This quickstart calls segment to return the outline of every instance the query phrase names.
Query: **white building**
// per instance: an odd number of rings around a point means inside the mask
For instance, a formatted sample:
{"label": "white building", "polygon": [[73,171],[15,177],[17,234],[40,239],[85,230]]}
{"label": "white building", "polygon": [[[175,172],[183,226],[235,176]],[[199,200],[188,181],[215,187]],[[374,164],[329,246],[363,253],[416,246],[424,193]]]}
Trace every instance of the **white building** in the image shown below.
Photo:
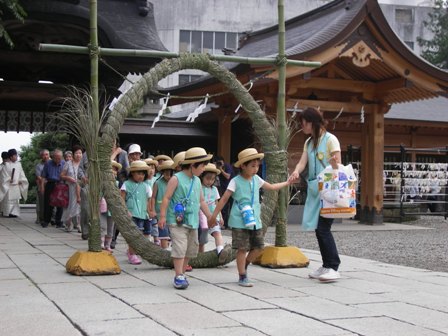
{"label": "white building", "polygon": [[[224,1],[210,0],[153,0],[155,18],[159,36],[168,50],[175,52],[187,51],[192,52],[222,53],[223,48],[236,50],[239,40],[246,32],[254,31],[277,24],[277,0],[228,0]],[[417,36],[429,38],[429,33],[423,28],[423,22],[431,8],[432,1],[402,0],[380,0],[380,4],[387,19],[399,37],[412,49],[419,55],[420,49],[417,42]],[[294,17],[324,5],[331,1],[325,0],[285,0],[285,20]],[[167,87],[190,81],[202,73],[198,71],[188,70],[171,76],[159,84]]]}

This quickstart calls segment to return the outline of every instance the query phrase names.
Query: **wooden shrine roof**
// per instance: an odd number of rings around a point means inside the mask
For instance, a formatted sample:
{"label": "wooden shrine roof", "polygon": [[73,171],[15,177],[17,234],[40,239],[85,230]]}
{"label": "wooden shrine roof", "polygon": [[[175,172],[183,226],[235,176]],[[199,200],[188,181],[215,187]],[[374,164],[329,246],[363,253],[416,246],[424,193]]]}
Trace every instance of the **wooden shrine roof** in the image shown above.
{"label": "wooden shrine roof", "polygon": [[[332,100],[345,99],[345,102],[356,100],[362,103],[373,103],[382,102],[388,104],[400,103],[432,98],[442,95],[448,96],[448,72],[435,67],[417,55],[402,42],[389,25],[379,5],[377,0],[336,0],[309,12],[286,21],[285,44],[287,58],[311,61],[320,61],[323,65],[318,69],[287,66],[287,83],[288,97],[291,101],[303,99],[314,92],[320,92],[323,99]],[[275,57],[278,52],[278,25],[245,35],[235,56],[254,57]],[[205,77],[185,86],[174,89],[173,93],[197,94],[207,89],[209,93],[222,90],[214,79]],[[244,64],[227,64],[230,70],[236,73],[244,82],[273,67],[252,66]],[[276,72],[268,76],[272,81],[264,80],[254,84],[253,95],[256,95],[257,87],[276,86]]]}
{"label": "wooden shrine roof", "polygon": [[[90,82],[90,60],[88,55],[83,55],[42,52],[37,50],[39,43],[48,43],[83,46],[87,46],[90,40],[89,25],[89,0],[22,0],[21,3],[28,14],[23,24],[12,18],[5,17],[3,23],[15,43],[15,48],[11,50],[4,42],[0,42],[0,130],[21,131],[41,131],[48,130],[48,116],[59,108],[57,99],[67,95],[66,87],[70,85],[87,88]],[[98,37],[100,47],[166,51],[166,49],[159,38],[155,24],[152,4],[148,3],[139,7],[139,2],[134,0],[100,0],[98,4]],[[100,88],[108,99],[119,94],[117,89],[124,80],[121,76],[130,73],[145,73],[159,58],[102,57],[105,63],[99,62],[99,72]]]}

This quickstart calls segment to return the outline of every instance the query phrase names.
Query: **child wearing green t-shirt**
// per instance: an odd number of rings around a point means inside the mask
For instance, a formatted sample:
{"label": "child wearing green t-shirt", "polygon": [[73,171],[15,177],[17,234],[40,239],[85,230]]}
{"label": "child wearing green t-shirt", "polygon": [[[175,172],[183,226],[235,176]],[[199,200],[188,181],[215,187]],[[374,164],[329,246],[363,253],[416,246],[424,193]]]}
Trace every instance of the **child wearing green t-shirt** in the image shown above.
{"label": "child wearing green t-shirt", "polygon": [[240,168],[240,174],[231,180],[226,190],[215,209],[209,221],[209,227],[213,227],[216,222],[216,217],[230,198],[234,198],[228,221],[228,225],[232,230],[232,248],[238,251],[236,259],[239,277],[238,285],[245,287],[252,287],[253,283],[248,280],[247,273],[248,265],[256,259],[260,254],[264,246],[264,239],[260,214],[259,189],[262,188],[268,190],[278,190],[291,184],[293,182],[288,181],[272,184],[265,181],[257,175],[263,154],[258,152],[255,148],[248,148],[238,153],[238,160],[235,164],[235,167]]}
{"label": "child wearing green t-shirt", "polygon": [[182,170],[174,175],[169,181],[166,190],[160,209],[159,227],[163,228],[165,225],[169,225],[170,229],[172,248],[171,255],[173,260],[175,275],[173,286],[177,289],[186,289],[189,285],[185,273],[189,259],[197,256],[199,243],[198,242],[199,210],[200,208],[208,218],[211,214],[208,207],[203,197],[201,183],[199,177],[203,172],[212,155],[208,155],[204,149],[199,147],[193,147],[186,151],[185,155],[185,159],[180,162]]}

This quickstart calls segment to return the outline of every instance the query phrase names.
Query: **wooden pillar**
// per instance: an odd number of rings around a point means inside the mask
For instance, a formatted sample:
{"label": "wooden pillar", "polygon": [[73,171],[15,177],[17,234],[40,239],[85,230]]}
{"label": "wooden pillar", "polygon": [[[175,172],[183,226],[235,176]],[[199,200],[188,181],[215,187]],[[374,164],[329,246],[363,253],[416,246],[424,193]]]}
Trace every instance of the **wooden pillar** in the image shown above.
{"label": "wooden pillar", "polygon": [[226,114],[223,118],[218,118],[218,141],[217,146],[218,146],[217,150],[218,150],[217,154],[222,156],[226,162],[231,162],[231,128],[232,124],[231,123],[232,119],[230,115]]}
{"label": "wooden pillar", "polygon": [[361,213],[360,218],[362,223],[373,225],[383,223],[383,196],[384,192],[383,187],[384,151],[384,110],[382,105],[372,105],[366,116],[366,123],[363,127],[362,156],[362,168]]}

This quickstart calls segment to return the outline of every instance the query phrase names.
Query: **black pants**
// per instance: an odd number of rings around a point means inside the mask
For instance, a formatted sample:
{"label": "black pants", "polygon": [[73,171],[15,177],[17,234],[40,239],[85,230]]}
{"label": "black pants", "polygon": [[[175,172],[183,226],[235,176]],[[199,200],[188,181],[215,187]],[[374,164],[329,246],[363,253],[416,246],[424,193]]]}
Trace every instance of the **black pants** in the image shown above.
{"label": "black pants", "polygon": [[[49,205],[50,201],[50,196],[55,187],[57,182],[49,181],[48,181],[45,186],[44,197],[44,221],[47,226],[51,221],[52,216],[54,207]],[[56,207],[56,213],[55,222],[57,226],[62,225],[61,219],[63,211],[63,208],[59,207]]]}

